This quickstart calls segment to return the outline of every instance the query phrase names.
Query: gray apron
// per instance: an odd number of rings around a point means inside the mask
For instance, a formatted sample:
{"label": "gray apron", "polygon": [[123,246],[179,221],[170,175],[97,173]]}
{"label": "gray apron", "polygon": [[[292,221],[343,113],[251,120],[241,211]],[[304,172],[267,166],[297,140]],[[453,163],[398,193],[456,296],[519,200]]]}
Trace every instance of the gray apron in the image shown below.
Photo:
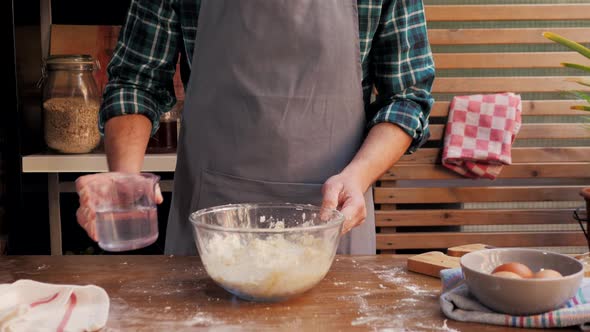
{"label": "gray apron", "polygon": [[[320,205],[322,201],[321,186],[331,176],[337,174],[352,160],[364,139],[365,117],[362,95],[357,0],[202,0],[191,75],[185,101],[172,202],[167,229],[165,253],[187,255],[197,254],[188,214],[199,209],[230,203],[283,202]],[[370,189],[366,196],[368,220],[341,239],[339,254],[375,254],[375,227],[372,194]]]}

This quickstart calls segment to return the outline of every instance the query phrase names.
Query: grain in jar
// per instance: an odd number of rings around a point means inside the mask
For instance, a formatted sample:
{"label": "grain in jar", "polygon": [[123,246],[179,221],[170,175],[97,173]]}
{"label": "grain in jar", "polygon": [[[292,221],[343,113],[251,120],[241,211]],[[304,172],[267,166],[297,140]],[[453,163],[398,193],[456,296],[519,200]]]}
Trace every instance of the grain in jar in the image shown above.
{"label": "grain in jar", "polygon": [[86,100],[80,97],[57,97],[46,100],[43,104],[44,115],[45,140],[49,148],[65,153],[87,153],[97,147],[100,142],[100,134],[98,128],[98,115],[100,104],[94,100]]}
{"label": "grain in jar", "polygon": [[98,89],[93,74],[97,67],[96,63],[90,55],[55,55],[48,58],[45,63],[44,78],[44,95],[43,102],[44,134],[45,141],[48,147],[58,152],[72,154],[92,152],[100,143],[101,138],[98,128],[98,115],[100,107],[100,99]]}

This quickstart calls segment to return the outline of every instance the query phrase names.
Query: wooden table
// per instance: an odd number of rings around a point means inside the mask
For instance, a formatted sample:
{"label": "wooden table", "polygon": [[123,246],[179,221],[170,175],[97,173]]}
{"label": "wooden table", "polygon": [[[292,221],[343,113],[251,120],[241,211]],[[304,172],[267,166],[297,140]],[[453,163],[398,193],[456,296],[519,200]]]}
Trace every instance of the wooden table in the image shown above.
{"label": "wooden table", "polygon": [[384,255],[376,256],[341,256],[337,257],[328,275],[318,286],[300,297],[281,303],[256,303],[239,300],[216,285],[209,279],[198,257],[148,256],[0,256],[0,283],[9,283],[21,279],[31,279],[44,282],[85,285],[94,284],[103,287],[110,296],[111,305],[107,331],[192,331],[196,330],[231,331],[243,330],[268,331],[499,331],[513,330],[502,327],[457,322],[446,319],[440,311],[438,303],[441,280],[405,271],[405,257]]}

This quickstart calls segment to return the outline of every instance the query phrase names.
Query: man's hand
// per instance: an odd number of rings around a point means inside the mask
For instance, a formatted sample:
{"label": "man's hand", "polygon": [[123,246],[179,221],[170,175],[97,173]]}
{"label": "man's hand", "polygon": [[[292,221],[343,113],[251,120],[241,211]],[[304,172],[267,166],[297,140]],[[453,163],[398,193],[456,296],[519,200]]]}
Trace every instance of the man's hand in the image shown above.
{"label": "man's hand", "polygon": [[154,181],[139,174],[103,173],[83,176],[76,180],[76,188],[81,202],[76,214],[78,223],[85,229],[89,236],[95,241],[99,241],[98,235],[96,229],[96,214],[97,208],[111,204],[115,206],[120,206],[133,205],[138,198],[144,197],[153,202],[159,204],[163,202],[163,198],[158,184],[156,184],[154,189]]}
{"label": "man's hand", "polygon": [[343,234],[362,223],[366,217],[366,210],[364,194],[378,178],[388,170],[401,157],[411,144],[412,138],[396,125],[389,123],[381,123],[374,126],[370,131],[361,148],[350,163],[338,174],[333,176],[326,181],[322,189],[323,197],[322,207],[338,209],[347,217],[343,227]]}
{"label": "man's hand", "polygon": [[352,176],[348,176],[341,172],[340,174],[333,176],[326,181],[322,188],[323,199],[322,208],[338,209],[343,213],[346,218],[343,226],[342,235],[348,232],[353,228],[363,223],[366,217],[366,210],[364,194],[365,191],[359,181]]}

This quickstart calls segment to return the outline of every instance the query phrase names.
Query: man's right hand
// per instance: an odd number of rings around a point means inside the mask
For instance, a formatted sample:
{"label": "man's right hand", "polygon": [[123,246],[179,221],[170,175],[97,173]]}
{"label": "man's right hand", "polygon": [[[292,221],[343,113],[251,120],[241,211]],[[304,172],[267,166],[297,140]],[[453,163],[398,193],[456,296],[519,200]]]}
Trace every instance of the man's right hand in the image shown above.
{"label": "man's right hand", "polygon": [[[140,175],[146,149],[152,128],[152,123],[146,116],[139,114],[132,114],[113,117],[106,122],[105,127],[104,145],[109,169],[112,173],[93,174],[80,177],[76,182],[76,187],[80,200],[80,206],[76,214],[78,222],[93,240],[99,241],[96,229],[96,209],[105,202],[112,201],[114,196],[119,199],[133,196],[134,190],[148,190],[145,186],[150,185],[149,192],[154,192],[153,183]],[[117,172],[134,175],[138,178],[131,177],[122,184]],[[158,186],[155,194],[154,201],[159,204],[163,199]]]}
{"label": "man's right hand", "polygon": [[112,173],[99,173],[80,177],[76,181],[76,187],[80,200],[80,205],[76,214],[78,223],[83,227],[91,238],[95,241],[99,241],[98,235],[96,229],[96,212],[97,208],[111,202],[115,205],[127,205],[132,203],[137,197],[145,195],[157,204],[163,203],[163,199],[159,185],[156,184],[154,190],[154,181],[139,174],[132,174]]}

